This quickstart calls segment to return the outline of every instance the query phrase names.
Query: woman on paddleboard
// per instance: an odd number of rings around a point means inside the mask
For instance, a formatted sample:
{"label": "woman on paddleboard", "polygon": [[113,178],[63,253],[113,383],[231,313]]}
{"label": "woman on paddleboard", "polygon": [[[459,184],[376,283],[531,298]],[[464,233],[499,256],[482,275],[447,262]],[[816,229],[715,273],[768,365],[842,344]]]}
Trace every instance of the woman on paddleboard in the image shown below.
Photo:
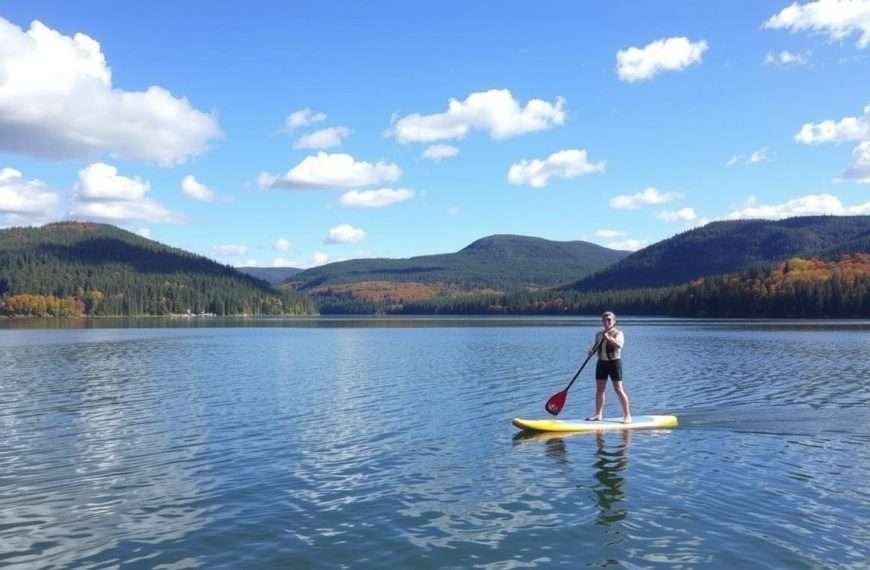
{"label": "woman on paddleboard", "polygon": [[614,312],[608,311],[603,313],[601,317],[603,329],[596,333],[594,342],[589,351],[590,356],[597,351],[598,358],[595,376],[596,380],[595,413],[585,419],[589,421],[602,421],[605,402],[605,393],[608,376],[612,381],[613,387],[622,407],[624,415],[624,423],[631,423],[631,415],[629,397],[623,386],[623,377],[621,357],[621,352],[624,345],[624,335],[622,331],[616,328],[616,318]]}

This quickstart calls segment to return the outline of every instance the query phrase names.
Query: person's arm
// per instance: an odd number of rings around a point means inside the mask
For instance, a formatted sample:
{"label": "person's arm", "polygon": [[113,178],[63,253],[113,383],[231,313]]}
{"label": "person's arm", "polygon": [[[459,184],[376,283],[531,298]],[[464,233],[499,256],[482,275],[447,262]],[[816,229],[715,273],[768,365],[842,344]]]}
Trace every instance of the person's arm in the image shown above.
{"label": "person's arm", "polygon": [[605,333],[605,338],[609,345],[622,349],[624,344],[624,336],[622,331],[616,330],[617,331],[610,330]]}

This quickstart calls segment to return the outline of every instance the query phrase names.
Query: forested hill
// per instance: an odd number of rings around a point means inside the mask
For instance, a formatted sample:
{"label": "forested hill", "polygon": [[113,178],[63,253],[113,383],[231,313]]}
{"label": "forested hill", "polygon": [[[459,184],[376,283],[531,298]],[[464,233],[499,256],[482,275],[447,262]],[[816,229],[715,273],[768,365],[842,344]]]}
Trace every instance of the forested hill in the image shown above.
{"label": "forested hill", "polygon": [[299,273],[302,269],[290,267],[263,267],[249,266],[247,267],[236,267],[237,270],[243,273],[262,280],[274,285],[278,284]]}
{"label": "forested hill", "polygon": [[295,294],[275,291],[266,283],[203,257],[161,244],[110,225],[90,223],[64,222],[36,228],[16,228],[0,230],[0,304],[5,303],[5,313],[28,314],[28,306],[33,305],[31,314],[41,314],[63,300],[61,312],[101,315],[158,315],[184,313],[247,314],[316,313],[314,302]]}
{"label": "forested hill", "polygon": [[540,238],[511,235],[494,235],[476,241],[456,253],[422,256],[405,259],[361,259],[334,263],[307,270],[288,279],[284,285],[303,290],[310,290],[334,285],[364,282],[433,284],[448,285],[464,290],[487,289],[505,291],[554,286],[576,280],[617,262],[629,253],[582,241],[557,242]]}
{"label": "forested hill", "polygon": [[688,231],[645,248],[596,274],[583,279],[565,288],[580,291],[595,291],[657,287],[686,283],[698,278],[743,271],[794,257],[814,257],[824,259],[835,259],[841,254],[870,252],[870,216],[807,216],[776,221],[766,220],[751,220],[714,222],[702,227]]}

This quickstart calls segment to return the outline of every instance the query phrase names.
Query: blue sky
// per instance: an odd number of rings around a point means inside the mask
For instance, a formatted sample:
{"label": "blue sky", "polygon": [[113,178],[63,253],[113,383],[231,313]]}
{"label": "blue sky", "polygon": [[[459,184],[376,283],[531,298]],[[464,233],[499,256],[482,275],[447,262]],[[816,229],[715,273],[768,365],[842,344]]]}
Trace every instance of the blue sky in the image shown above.
{"label": "blue sky", "polygon": [[68,2],[4,2],[0,13],[0,225],[30,225],[68,218],[109,222],[229,264],[310,266],[353,257],[401,257],[455,251],[486,234],[511,233],[561,240],[581,239],[623,249],[636,249],[711,220],[808,214],[870,214],[870,0],[790,2],[499,3],[305,2],[151,2],[140,5],[88,1]]}

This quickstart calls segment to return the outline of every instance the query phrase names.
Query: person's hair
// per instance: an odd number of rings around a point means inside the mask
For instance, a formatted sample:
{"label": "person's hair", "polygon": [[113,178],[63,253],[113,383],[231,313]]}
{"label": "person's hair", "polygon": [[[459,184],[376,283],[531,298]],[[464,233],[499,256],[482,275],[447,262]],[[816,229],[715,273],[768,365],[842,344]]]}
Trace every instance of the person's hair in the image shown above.
{"label": "person's hair", "polygon": [[614,322],[616,322],[616,315],[611,311],[605,311],[601,316],[602,319],[609,316],[613,318]]}

